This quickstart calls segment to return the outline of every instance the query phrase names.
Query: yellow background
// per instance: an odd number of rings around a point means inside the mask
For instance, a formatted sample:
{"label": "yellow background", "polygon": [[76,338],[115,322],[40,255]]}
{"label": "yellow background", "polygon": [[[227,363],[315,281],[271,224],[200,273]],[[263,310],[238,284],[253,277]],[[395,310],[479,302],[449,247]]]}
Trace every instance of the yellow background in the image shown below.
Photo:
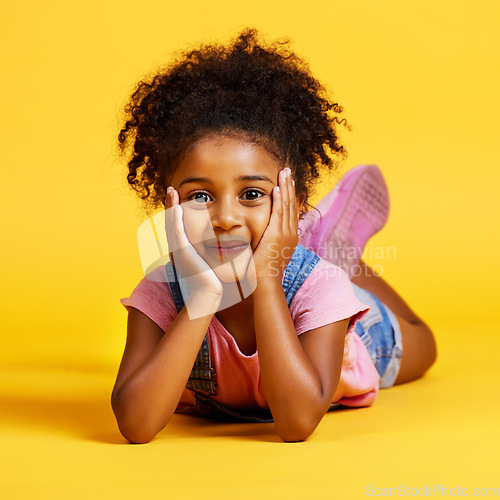
{"label": "yellow background", "polygon": [[[450,488],[500,487],[497,465],[499,444],[498,357],[497,283],[500,277],[498,208],[499,188],[500,45],[498,34],[499,7],[496,1],[263,1],[241,2],[216,0],[208,2],[128,1],[1,1],[1,67],[2,261],[0,380],[0,486],[3,498],[192,498],[197,494],[207,498],[365,498],[368,484],[378,487],[441,485]],[[342,105],[354,131],[343,134],[350,155],[341,172],[361,163],[378,163],[387,178],[393,208],[387,225],[370,243],[366,260],[382,265],[384,276],[436,332],[440,361],[422,380],[382,392],[372,408],[327,415],[314,435],[304,444],[280,444],[270,425],[221,425],[177,415],[152,444],[128,447],[116,427],[108,400],[125,342],[126,313],[118,298],[128,296],[142,276],[135,231],[145,218],[141,204],[127,188],[124,164],[118,159],[115,147],[121,110],[135,83],[179,51],[203,41],[229,40],[247,25],[257,27],[266,38],[289,37],[297,53],[308,61],[314,73]],[[370,251],[394,248],[386,259]],[[322,185],[315,200],[334,184],[334,179]]]}

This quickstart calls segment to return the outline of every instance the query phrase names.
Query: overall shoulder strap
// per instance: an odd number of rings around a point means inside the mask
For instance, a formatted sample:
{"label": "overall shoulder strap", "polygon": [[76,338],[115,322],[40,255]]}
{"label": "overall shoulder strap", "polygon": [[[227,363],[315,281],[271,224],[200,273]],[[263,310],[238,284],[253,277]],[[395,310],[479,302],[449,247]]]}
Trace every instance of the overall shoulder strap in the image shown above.
{"label": "overall shoulder strap", "polygon": [[312,251],[299,244],[295,249],[293,254],[283,274],[282,285],[287,301],[289,308],[295,295],[321,258]]}
{"label": "overall shoulder strap", "polygon": [[[200,391],[213,395],[217,393],[215,381],[215,372],[212,366],[207,334],[205,335],[189,377],[186,387],[191,390]],[[184,297],[189,297],[189,287],[187,283],[177,271],[170,261],[165,266],[166,276],[167,274],[169,288],[178,312],[184,307]]]}

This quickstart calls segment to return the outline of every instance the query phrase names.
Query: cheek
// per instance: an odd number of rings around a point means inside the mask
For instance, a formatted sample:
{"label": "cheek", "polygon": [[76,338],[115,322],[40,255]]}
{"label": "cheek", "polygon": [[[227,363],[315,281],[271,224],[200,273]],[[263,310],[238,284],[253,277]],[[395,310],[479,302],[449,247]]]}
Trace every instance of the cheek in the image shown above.
{"label": "cheek", "polygon": [[269,223],[271,212],[271,206],[264,208],[255,213],[252,219],[251,228],[254,239],[260,240],[267,227]]}
{"label": "cheek", "polygon": [[183,221],[186,234],[189,240],[192,244],[203,240],[212,237],[213,233],[210,216],[209,215],[208,210],[196,209],[190,209],[187,207],[183,207]]}

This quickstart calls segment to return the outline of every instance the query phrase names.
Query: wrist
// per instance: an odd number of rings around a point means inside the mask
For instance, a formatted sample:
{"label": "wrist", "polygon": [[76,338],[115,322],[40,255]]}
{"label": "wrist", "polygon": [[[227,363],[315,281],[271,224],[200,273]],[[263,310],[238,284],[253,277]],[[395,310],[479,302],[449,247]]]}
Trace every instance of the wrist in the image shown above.
{"label": "wrist", "polygon": [[199,318],[206,316],[213,315],[217,312],[222,299],[222,295],[208,291],[198,290],[192,292],[186,302],[185,305],[189,318],[193,320]]}
{"label": "wrist", "polygon": [[280,275],[268,274],[266,275],[257,276],[257,284],[256,289],[254,293],[265,293],[263,294],[271,293],[277,290],[283,291],[282,284],[282,276]]}

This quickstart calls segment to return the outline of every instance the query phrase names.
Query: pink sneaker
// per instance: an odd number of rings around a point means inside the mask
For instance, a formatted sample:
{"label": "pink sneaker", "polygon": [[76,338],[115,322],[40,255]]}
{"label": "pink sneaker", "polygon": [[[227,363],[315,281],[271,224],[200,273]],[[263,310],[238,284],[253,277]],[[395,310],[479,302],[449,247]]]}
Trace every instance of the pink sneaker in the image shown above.
{"label": "pink sneaker", "polygon": [[368,239],[382,229],[386,222],[389,214],[389,197],[387,187],[380,169],[375,165],[360,165],[347,172],[340,180],[333,190],[328,193],[316,206],[321,215],[315,210],[310,211],[299,222],[299,243],[315,252],[321,257],[342,268],[351,279],[353,275],[353,267],[359,264],[365,246]]}

